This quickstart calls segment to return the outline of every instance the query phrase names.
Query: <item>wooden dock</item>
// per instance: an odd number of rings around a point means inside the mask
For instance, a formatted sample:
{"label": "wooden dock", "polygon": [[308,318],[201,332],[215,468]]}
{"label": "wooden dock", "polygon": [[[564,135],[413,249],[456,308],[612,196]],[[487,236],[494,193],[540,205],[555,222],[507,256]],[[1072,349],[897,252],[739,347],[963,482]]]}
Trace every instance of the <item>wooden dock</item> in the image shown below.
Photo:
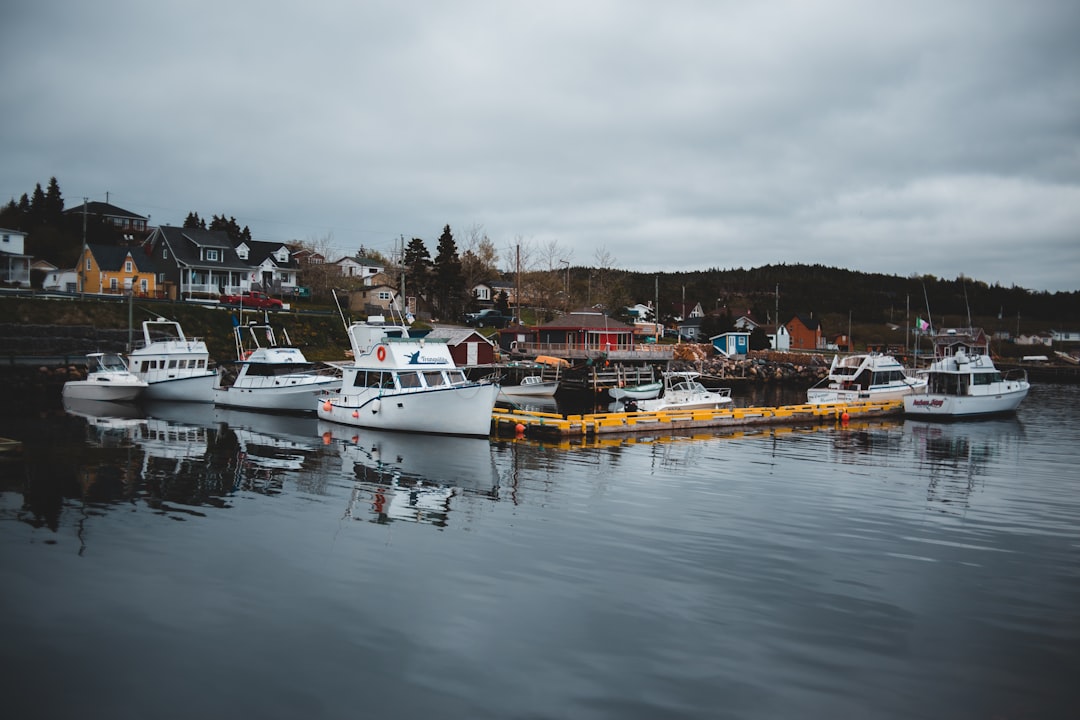
{"label": "wooden dock", "polygon": [[492,422],[493,435],[525,434],[540,437],[585,437],[605,435],[669,432],[679,430],[719,429],[751,426],[808,423],[841,422],[851,419],[895,415],[902,412],[903,402],[898,400],[883,402],[842,403],[767,407],[728,408],[716,410],[679,410],[652,412],[627,412],[574,415],[564,416],[556,413],[526,412],[497,408],[493,411]]}

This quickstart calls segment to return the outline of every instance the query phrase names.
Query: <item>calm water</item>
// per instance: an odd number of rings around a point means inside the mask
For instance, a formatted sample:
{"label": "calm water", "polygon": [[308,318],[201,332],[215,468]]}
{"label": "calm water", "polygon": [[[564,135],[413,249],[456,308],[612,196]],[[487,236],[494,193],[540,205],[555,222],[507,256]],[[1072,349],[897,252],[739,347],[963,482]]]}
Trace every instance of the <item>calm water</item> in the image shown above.
{"label": "calm water", "polygon": [[814,428],[779,428],[726,436],[642,437],[580,445],[357,433],[311,420],[173,406],[148,408],[149,417],[100,418],[100,408],[77,408],[89,417],[25,405],[5,411],[0,434],[27,441],[25,462],[0,462],[0,568],[2,572],[0,707],[6,717],[526,718],[1080,718],[1080,388],[1036,385],[1016,418],[940,425],[894,419]]}

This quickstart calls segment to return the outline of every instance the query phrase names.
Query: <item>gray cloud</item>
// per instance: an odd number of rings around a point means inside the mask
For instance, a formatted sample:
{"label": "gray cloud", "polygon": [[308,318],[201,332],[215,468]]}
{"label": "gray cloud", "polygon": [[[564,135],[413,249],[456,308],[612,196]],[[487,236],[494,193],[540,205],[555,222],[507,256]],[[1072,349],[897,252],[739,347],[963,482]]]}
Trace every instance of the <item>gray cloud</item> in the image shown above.
{"label": "gray cloud", "polygon": [[55,174],[70,205],[84,196],[111,201],[163,223],[180,223],[189,211],[230,214],[264,240],[332,238],[344,253],[365,246],[388,250],[399,235],[434,241],[446,223],[459,233],[479,224],[500,248],[522,238],[558,242],[577,263],[589,264],[602,248],[623,268],[646,271],[807,262],[902,275],[924,273],[1051,290],[1080,290],[1080,149],[1079,6],[1072,2],[803,2],[388,3],[144,3],[109,1],[86,6],[46,1],[2,11],[0,59],[8,70],[7,116],[0,128],[0,199],[17,197]]}

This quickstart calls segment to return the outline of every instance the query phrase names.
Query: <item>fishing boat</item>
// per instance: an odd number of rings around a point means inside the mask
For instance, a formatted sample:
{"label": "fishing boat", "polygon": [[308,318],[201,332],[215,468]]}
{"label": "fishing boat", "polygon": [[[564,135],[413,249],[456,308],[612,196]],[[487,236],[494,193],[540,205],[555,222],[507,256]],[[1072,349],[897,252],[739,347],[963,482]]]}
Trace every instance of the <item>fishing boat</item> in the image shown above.
{"label": "fishing boat", "polygon": [[948,419],[976,417],[1014,412],[1027,395],[1030,387],[1025,369],[1019,368],[1004,374],[995,366],[990,354],[989,339],[980,328],[950,329],[934,337],[934,359],[928,369],[919,372],[928,382],[922,391],[904,397],[904,412],[908,415]]}
{"label": "fishing boat", "polygon": [[627,409],[650,412],[691,409],[720,409],[733,406],[730,388],[709,389],[699,382],[700,373],[692,371],[673,371],[663,373],[663,390],[661,395],[654,399],[639,400],[627,405]]}
{"label": "fishing boat", "polygon": [[213,391],[217,381],[217,371],[209,367],[209,353],[205,342],[198,338],[187,338],[179,323],[160,317],[142,322],[143,343],[128,355],[130,371],[148,384],[144,397],[152,401],[175,401],[211,403],[214,399]]}
{"label": "fishing boat", "polygon": [[149,385],[130,372],[122,357],[114,353],[99,353],[87,354],[87,365],[88,371],[86,379],[65,382],[62,389],[62,398],[70,399],[97,400],[119,402],[128,402],[138,399]]}
{"label": "fishing boat", "polygon": [[383,316],[370,316],[367,321],[354,322],[347,327],[352,356],[352,364],[342,365],[343,379],[340,392],[317,402],[317,414],[320,419],[354,426],[412,432],[458,435],[489,435],[492,411],[500,389],[499,383],[490,379],[473,381],[456,365],[445,339],[427,337],[411,337],[405,324],[387,323]]}
{"label": "fishing boat", "polygon": [[234,326],[238,371],[230,384],[214,388],[214,405],[261,411],[310,413],[314,411],[317,399],[328,393],[340,391],[341,378],[330,372],[318,369],[317,365],[308,361],[301,351],[292,345],[287,332],[283,330],[284,345],[278,345],[276,331],[268,324],[254,323]]}
{"label": "fishing boat", "polygon": [[927,379],[907,369],[892,355],[878,353],[853,354],[845,357],[834,356],[827,376],[819,383],[807,391],[807,403],[815,404],[897,400],[925,388]]}

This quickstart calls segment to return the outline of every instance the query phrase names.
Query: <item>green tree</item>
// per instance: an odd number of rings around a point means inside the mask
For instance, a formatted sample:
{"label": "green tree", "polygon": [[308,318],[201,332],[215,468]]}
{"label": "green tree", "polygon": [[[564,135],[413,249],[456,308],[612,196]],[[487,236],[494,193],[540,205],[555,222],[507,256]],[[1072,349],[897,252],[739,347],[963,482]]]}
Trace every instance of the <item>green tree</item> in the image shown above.
{"label": "green tree", "polygon": [[432,278],[432,296],[433,304],[443,318],[457,318],[462,312],[465,305],[467,292],[462,271],[462,265],[450,227],[446,225],[439,239]]}
{"label": "green tree", "polygon": [[406,287],[408,292],[427,298],[430,291],[432,262],[430,254],[421,238],[412,238],[404,251],[403,261],[406,277]]}
{"label": "green tree", "polygon": [[43,221],[49,224],[59,226],[63,220],[64,202],[56,176],[50,178],[49,184],[43,200]]}
{"label": "green tree", "polygon": [[224,213],[220,216],[214,215],[208,227],[209,230],[218,230],[225,231],[232,241],[238,241],[251,240],[252,238],[249,228],[246,225],[242,230],[234,217],[225,218]]}
{"label": "green tree", "polygon": [[767,334],[760,326],[753,328],[749,338],[749,350],[767,350],[771,348],[771,343]]}
{"label": "green tree", "polygon": [[206,222],[195,212],[189,212],[183,223],[182,227],[192,229],[206,229]]}

